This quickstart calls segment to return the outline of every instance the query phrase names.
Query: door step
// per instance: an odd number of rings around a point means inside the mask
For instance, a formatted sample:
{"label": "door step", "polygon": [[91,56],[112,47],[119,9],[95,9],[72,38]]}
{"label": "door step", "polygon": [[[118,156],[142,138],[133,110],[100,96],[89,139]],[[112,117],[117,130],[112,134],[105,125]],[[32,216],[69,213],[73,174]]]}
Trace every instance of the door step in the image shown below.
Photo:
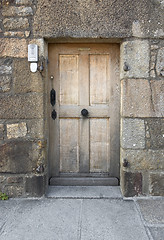
{"label": "door step", "polygon": [[66,199],[114,199],[122,199],[123,197],[121,193],[120,188],[119,186],[49,186],[47,190],[46,196],[47,198]]}
{"label": "door step", "polygon": [[119,184],[119,182],[117,178],[111,177],[107,178],[89,177],[71,177],[73,178],[67,177],[52,177],[50,180],[50,185],[57,186],[118,186]]}

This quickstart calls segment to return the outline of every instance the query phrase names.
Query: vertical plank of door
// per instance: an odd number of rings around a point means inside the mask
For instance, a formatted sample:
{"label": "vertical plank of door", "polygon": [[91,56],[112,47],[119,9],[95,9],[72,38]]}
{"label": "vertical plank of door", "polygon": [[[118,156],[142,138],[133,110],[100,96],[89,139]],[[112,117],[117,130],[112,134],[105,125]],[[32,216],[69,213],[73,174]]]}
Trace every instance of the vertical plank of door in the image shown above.
{"label": "vertical plank of door", "polygon": [[[76,118],[72,118],[72,116],[68,117],[70,118],[60,118],[60,172],[67,172],[69,173],[74,172],[78,172],[79,170],[79,149],[78,134],[79,128],[78,124],[79,120]],[[78,58],[79,58],[77,54],[71,55],[73,54],[70,54],[66,55],[60,55],[60,80],[59,78],[60,86],[60,106],[71,106],[72,111],[74,106],[78,105],[78,101],[79,95],[78,97],[79,81],[78,62]]]}
{"label": "vertical plank of door", "polygon": [[[60,150],[59,141],[60,137],[59,120],[59,81],[59,61],[58,52],[55,52],[54,55],[54,72],[53,77],[54,75],[53,88],[55,89],[56,93],[56,102],[55,109],[57,113],[57,117],[54,121],[52,118],[52,121],[54,125],[54,132],[53,136],[54,140],[54,147],[52,148],[56,148],[52,151],[55,151],[53,169],[54,174],[57,176],[59,176],[60,163],[59,162]],[[54,51],[56,50],[55,48]],[[51,131],[53,130],[52,128]]]}
{"label": "vertical plank of door", "polygon": [[[89,59],[88,53],[80,53],[79,58],[79,105],[83,108],[87,108],[89,105],[89,63],[88,59]],[[83,119],[80,119],[79,138],[80,147],[79,152],[79,168],[80,172],[85,173],[89,173],[89,157],[89,119],[85,118],[81,118]]]}
{"label": "vertical plank of door", "polygon": [[58,176],[59,174],[60,164],[59,159],[60,151],[59,140],[60,136],[59,129],[59,61],[58,56],[57,45],[53,44],[50,44],[49,49],[49,63],[50,61],[49,68],[49,77],[52,76],[53,76],[53,80],[49,80],[51,81],[51,85],[49,91],[53,88],[55,89],[56,93],[56,100],[55,109],[57,113],[57,117],[54,121],[53,118],[52,120],[51,113],[54,108],[54,107],[51,106],[50,113],[50,128],[49,132],[50,138],[50,147],[49,145],[50,151],[49,153],[50,157],[50,175],[53,176]]}
{"label": "vertical plank of door", "polygon": [[120,176],[120,165],[119,167],[120,159],[120,145],[119,141],[120,135],[120,88],[119,67],[119,57],[120,53],[119,49],[119,45],[115,44],[112,44],[110,58],[110,62],[109,67],[110,67],[109,71],[110,75],[110,101],[111,111],[110,132],[110,160],[111,158],[110,165],[110,172],[115,176],[119,178]]}
{"label": "vertical plank of door", "polygon": [[[109,170],[110,159],[109,152],[109,133],[110,129],[109,125],[110,119],[101,117],[97,118],[92,118],[90,121],[90,172],[108,172]],[[101,50],[99,54],[94,54],[90,55],[90,104],[94,106],[101,104],[109,106],[109,54],[101,54]]]}

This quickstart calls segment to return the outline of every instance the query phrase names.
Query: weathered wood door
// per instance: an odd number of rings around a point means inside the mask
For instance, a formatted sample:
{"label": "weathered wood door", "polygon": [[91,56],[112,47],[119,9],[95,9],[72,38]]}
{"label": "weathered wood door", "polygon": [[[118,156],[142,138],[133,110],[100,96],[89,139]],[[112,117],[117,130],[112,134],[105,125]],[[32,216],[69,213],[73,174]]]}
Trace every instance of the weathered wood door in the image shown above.
{"label": "weathered wood door", "polygon": [[[53,88],[56,92],[56,104],[50,108],[50,143],[49,147],[50,169],[51,184],[95,184],[116,184],[116,178],[119,178],[119,108],[120,104],[119,97],[119,45],[115,44],[49,44],[49,72],[50,90]],[[57,117],[54,121],[51,117],[51,112],[55,109]]]}

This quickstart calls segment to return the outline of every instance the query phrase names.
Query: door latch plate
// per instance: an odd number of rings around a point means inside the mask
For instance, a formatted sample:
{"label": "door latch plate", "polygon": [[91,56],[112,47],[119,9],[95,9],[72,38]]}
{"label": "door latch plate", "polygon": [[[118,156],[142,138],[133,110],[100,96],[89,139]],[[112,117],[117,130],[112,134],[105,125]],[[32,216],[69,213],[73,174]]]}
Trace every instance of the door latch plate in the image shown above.
{"label": "door latch plate", "polygon": [[50,101],[52,106],[54,106],[56,103],[56,92],[53,88],[50,93]]}

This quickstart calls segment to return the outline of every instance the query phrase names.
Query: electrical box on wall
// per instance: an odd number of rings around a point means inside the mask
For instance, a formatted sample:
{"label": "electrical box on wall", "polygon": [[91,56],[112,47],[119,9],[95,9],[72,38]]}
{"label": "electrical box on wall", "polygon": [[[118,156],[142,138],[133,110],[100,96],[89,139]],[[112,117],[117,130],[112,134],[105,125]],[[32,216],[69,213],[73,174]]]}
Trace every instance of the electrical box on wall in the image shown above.
{"label": "electrical box on wall", "polygon": [[37,62],[38,60],[38,46],[35,44],[29,44],[28,47],[28,61],[31,62]]}
{"label": "electrical box on wall", "polygon": [[35,44],[29,44],[28,47],[28,60],[30,63],[30,69],[32,73],[33,71],[33,73],[37,71],[37,66],[38,68],[37,64],[38,60],[38,46]]}

